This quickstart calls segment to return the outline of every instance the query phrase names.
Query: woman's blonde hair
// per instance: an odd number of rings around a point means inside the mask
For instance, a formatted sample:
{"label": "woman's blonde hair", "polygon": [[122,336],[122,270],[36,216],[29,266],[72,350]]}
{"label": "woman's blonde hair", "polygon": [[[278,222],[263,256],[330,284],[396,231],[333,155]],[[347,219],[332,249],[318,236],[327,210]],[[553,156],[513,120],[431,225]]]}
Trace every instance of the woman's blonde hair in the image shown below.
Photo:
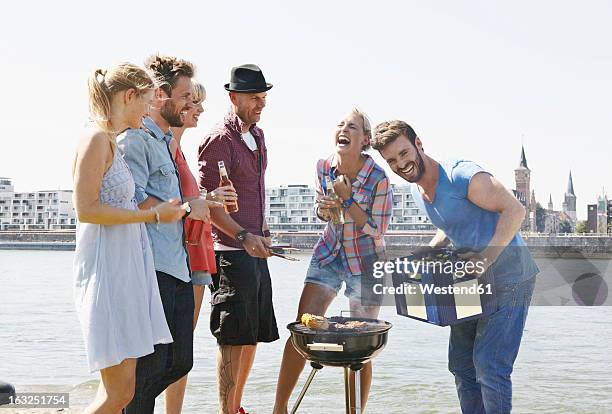
{"label": "woman's blonde hair", "polygon": [[199,102],[197,103],[204,101],[206,97],[206,91],[203,85],[193,78],[191,78],[193,93],[193,98],[194,102]]}
{"label": "woman's blonde hair", "polygon": [[153,79],[149,76],[145,70],[131,63],[121,63],[109,69],[97,69],[90,77],[88,81],[90,115],[101,129],[108,132],[114,132],[110,121],[112,99],[115,94],[130,89],[135,89],[138,94],[148,90],[155,89],[156,85]]}
{"label": "woman's blonde hair", "polygon": [[354,107],[351,111],[351,114],[361,117],[363,126],[363,132],[368,138],[368,144],[362,147],[362,151],[367,151],[370,147],[370,142],[372,139],[372,130],[370,121],[367,115],[358,108]]}

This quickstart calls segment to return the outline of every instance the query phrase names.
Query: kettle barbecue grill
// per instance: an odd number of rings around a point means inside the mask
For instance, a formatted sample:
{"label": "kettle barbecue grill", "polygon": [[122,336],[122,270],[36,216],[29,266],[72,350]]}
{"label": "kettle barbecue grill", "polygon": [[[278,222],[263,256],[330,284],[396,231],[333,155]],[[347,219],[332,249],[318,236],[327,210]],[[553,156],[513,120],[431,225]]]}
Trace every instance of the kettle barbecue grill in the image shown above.
{"label": "kettle barbecue grill", "polygon": [[[377,319],[336,316],[329,318],[330,328],[326,330],[314,330],[307,327],[300,322],[293,322],[286,326],[291,333],[291,341],[298,353],[311,362],[312,370],[301,391],[290,414],[295,414],[317,372],[325,366],[344,367],[345,403],[346,413],[351,414],[349,371],[355,371],[355,413],[361,413],[360,371],[363,365],[379,354],[386,345],[388,333],[392,326],[389,322]],[[336,328],[337,324],[342,325],[352,321],[363,321],[366,325],[352,328]]]}

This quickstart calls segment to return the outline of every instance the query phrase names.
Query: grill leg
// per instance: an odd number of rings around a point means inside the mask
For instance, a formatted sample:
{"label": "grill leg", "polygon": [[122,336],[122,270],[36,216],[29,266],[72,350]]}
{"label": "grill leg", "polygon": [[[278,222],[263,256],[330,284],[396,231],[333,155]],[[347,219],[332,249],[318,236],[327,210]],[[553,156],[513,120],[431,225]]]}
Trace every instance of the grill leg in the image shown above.
{"label": "grill leg", "polygon": [[345,392],[345,400],[346,414],[351,414],[350,393],[350,382],[349,367],[345,365],[344,370]]}
{"label": "grill leg", "polygon": [[289,414],[295,414],[304,397],[316,374],[318,370],[319,370],[323,367],[315,362],[311,363],[312,369],[296,401],[294,406]]}
{"label": "grill leg", "polygon": [[361,370],[357,370],[359,371],[355,371],[355,413],[357,414],[361,414],[362,412],[361,401]]}
{"label": "grill leg", "polygon": [[350,380],[350,372],[352,371],[355,376],[355,407],[355,414],[362,414],[361,397],[361,370],[363,367],[363,363],[357,363],[345,368],[345,387],[347,387],[346,396],[347,394],[347,400],[346,404],[348,408],[346,412],[352,414],[350,400]]}

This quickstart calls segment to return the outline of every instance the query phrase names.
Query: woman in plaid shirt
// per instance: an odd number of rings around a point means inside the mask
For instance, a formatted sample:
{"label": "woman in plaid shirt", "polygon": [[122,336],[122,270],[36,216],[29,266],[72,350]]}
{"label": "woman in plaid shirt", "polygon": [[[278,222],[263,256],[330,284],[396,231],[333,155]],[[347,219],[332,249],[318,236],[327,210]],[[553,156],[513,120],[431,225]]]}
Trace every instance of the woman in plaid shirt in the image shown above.
{"label": "woman in plaid shirt", "polygon": [[[385,259],[384,235],[392,214],[393,199],[389,180],[384,171],[365,151],[370,147],[371,127],[366,115],[354,108],[337,126],[335,136],[335,152],[327,159],[318,161],[316,186],[317,196],[316,212],[318,217],[328,223],[314,250],[299,303],[297,321],[304,312],[323,316],[344,282],[352,316],[377,318],[379,310],[378,302],[371,291],[362,290],[362,280],[371,279],[373,262]],[[286,414],[288,401],[306,361],[294,348],[289,339],[286,344],[278,380],[274,414]],[[367,363],[361,371],[362,408],[365,406],[371,383],[372,371],[371,363]],[[332,224],[330,209],[337,206],[344,210],[344,224]],[[325,177],[330,177],[339,200],[326,196]]]}

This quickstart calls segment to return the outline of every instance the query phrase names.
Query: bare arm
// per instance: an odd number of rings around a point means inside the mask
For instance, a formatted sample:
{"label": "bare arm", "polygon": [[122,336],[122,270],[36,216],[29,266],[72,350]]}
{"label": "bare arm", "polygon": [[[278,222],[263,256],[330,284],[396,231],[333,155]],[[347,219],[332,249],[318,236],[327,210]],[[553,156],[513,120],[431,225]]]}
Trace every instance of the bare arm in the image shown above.
{"label": "bare arm", "polygon": [[224,209],[216,208],[211,210],[210,214],[212,223],[220,230],[224,233],[232,238],[239,232],[244,229],[230,216],[226,213]]}
{"label": "bare arm", "polygon": [[483,172],[475,174],[468,187],[468,198],[471,202],[484,209],[490,211],[495,212],[500,214],[494,234],[486,249],[481,252],[481,256],[487,259],[488,263],[493,264],[503,249],[508,245],[520,228],[526,213],[525,208],[495,177]]}
{"label": "bare arm", "polygon": [[84,138],[78,145],[73,175],[74,183],[74,190],[73,199],[77,216],[80,222],[107,225],[155,221],[155,213],[151,211],[132,210],[113,207],[100,202],[100,189],[103,177],[109,164],[112,163],[113,154],[111,148],[111,142],[106,134],[99,131]]}
{"label": "bare arm", "polygon": [[[352,194],[352,185],[350,179],[344,175],[340,175],[333,183],[334,190],[341,200],[346,200],[350,198]],[[356,203],[354,201],[346,211],[352,218],[359,229],[362,229],[368,221],[369,215]],[[340,202],[335,203],[339,208],[343,208],[340,200]]]}
{"label": "bare arm", "polygon": [[191,207],[192,211],[189,217],[193,220],[197,220],[205,222],[210,222],[210,209],[215,208],[224,207],[223,203],[218,202],[205,199],[199,196],[191,196],[182,198],[187,202],[188,202]]}
{"label": "bare arm", "polygon": [[[262,232],[270,231],[269,226],[265,217],[264,218],[262,226]],[[264,236],[268,244],[268,245],[272,245],[272,239],[271,235],[267,237]]]}
{"label": "bare arm", "polygon": [[412,251],[412,254],[419,254],[431,252],[432,250],[437,248],[446,247],[450,242],[450,241],[442,229],[437,229],[436,233],[427,245],[417,247],[417,248]]}
{"label": "bare arm", "polygon": [[153,196],[148,196],[144,201],[138,204],[138,207],[142,210],[149,210],[153,208],[162,203],[162,201]]}
{"label": "bare arm", "polygon": [[[215,226],[224,233],[233,238],[243,229],[231,216],[226,213],[224,209],[219,208],[211,209],[211,220]],[[242,245],[250,256],[266,258],[271,256],[270,252],[267,247],[269,247],[270,243],[266,238],[248,233],[247,237]]]}
{"label": "bare arm", "polygon": [[363,228],[367,222],[369,217],[367,213],[355,202],[353,202],[350,207],[346,211],[353,219],[358,228]]}
{"label": "bare arm", "polygon": [[432,248],[443,247],[447,246],[450,242],[450,241],[442,229],[437,229],[437,231],[433,238],[432,238],[428,244],[428,246]]}

